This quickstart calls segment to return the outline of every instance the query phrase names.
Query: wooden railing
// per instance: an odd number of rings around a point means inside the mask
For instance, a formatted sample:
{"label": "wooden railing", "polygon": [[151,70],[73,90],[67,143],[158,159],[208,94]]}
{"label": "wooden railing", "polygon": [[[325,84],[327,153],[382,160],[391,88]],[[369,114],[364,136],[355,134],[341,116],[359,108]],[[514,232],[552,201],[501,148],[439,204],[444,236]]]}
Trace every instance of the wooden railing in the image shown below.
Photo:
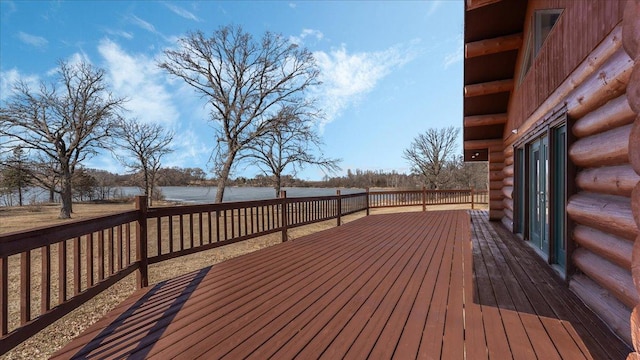
{"label": "wooden railing", "polygon": [[353,194],[315,197],[286,198],[286,191],[281,199],[213,204],[147,208],[145,197],[136,197],[136,210],[53,226],[0,235],[0,356],[135,271],[139,288],[148,286],[148,265],[229,244],[273,233],[282,232],[282,241],[287,241],[288,229],[328,220],[336,219],[336,225],[341,226],[342,216],[358,212],[380,207],[420,205],[443,204],[480,203],[488,201],[486,191],[461,190],[423,191],[370,191]]}

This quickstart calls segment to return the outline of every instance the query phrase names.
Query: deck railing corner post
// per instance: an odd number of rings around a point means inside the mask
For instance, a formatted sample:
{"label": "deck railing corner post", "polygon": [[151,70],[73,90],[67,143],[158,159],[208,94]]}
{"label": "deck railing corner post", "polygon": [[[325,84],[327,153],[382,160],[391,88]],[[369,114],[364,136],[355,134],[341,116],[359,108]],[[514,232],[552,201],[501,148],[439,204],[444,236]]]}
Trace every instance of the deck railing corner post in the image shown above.
{"label": "deck railing corner post", "polygon": [[369,216],[370,214],[370,198],[369,200],[370,192],[370,188],[368,187],[366,187],[366,216]]}
{"label": "deck railing corner post", "polygon": [[470,191],[471,195],[471,209],[474,210],[474,189],[472,186]]}
{"label": "deck railing corner post", "polygon": [[287,202],[286,197],[287,199],[286,191],[282,190],[280,194],[281,201],[282,221],[282,242],[284,242],[288,241],[288,209]]}
{"label": "deck railing corner post", "polygon": [[426,210],[426,186],[423,185],[422,190],[422,211],[425,212]]}
{"label": "deck railing corner post", "polygon": [[338,188],[338,190],[336,190],[337,200],[337,226],[341,226],[342,205],[342,200],[341,192]]}
{"label": "deck railing corner post", "polygon": [[135,201],[135,206],[138,211],[138,219],[136,229],[136,256],[139,267],[137,273],[137,288],[148,287],[148,265],[147,242],[147,220],[148,200],[146,196],[136,196]]}

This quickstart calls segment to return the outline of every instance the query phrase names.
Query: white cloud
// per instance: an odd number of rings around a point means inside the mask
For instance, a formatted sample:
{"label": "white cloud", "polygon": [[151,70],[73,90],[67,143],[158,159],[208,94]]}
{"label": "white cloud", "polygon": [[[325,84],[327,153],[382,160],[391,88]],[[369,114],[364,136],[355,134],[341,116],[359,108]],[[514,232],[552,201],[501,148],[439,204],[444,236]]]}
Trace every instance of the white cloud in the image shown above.
{"label": "white cloud", "polygon": [[464,56],[464,46],[463,41],[461,36],[460,38],[455,41],[459,44],[458,45],[454,51],[446,55],[445,56],[443,60],[443,65],[445,69],[449,68],[450,66],[463,60]]}
{"label": "white cloud", "polygon": [[165,6],[171,10],[171,11],[180,16],[186,19],[195,21],[197,22],[201,21],[199,18],[192,13],[183,8],[173,5],[174,4],[165,3]]}
{"label": "white cloud", "polygon": [[32,75],[26,75],[22,74],[16,69],[12,69],[7,71],[0,71],[0,101],[6,100],[12,93],[13,86],[19,81],[24,81],[27,85],[29,87],[33,89],[37,88],[39,81],[38,76]]}
{"label": "white cloud", "polygon": [[154,25],[134,15],[130,15],[130,21],[135,25],[143,29],[153,33],[158,33]]}
{"label": "white cloud", "polygon": [[413,59],[416,55],[411,50],[398,46],[382,51],[375,52],[349,53],[344,45],[339,48],[332,50],[328,53],[320,51],[313,53],[321,70],[321,79],[323,83],[317,95],[320,99],[320,105],[326,116],[320,125],[321,129],[340,115],[343,110],[359,101],[364,95],[372,91],[381,80],[396,68],[400,67]]}
{"label": "white cloud", "polygon": [[289,41],[294,44],[298,45],[302,45],[304,43],[304,39],[308,37],[313,37],[317,40],[322,40],[324,36],[324,35],[321,31],[317,30],[309,29],[303,29],[303,30],[299,36],[290,36]]}
{"label": "white cloud", "polygon": [[428,17],[434,14],[440,6],[442,3],[442,1],[440,0],[433,0],[429,2],[429,7],[427,11],[427,15]]}
{"label": "white cloud", "polygon": [[103,39],[98,46],[98,51],[105,61],[105,66],[111,80],[114,93],[130,99],[124,106],[130,110],[133,117],[137,117],[140,121],[160,123],[168,127],[176,123],[179,117],[179,113],[173,102],[172,95],[164,88],[164,75],[156,65],[155,59],[142,55],[131,55],[127,53],[116,43],[107,39]]}
{"label": "white cloud", "polygon": [[39,48],[45,47],[48,43],[48,41],[46,38],[29,34],[24,32],[19,32],[17,36],[19,40],[28,45],[30,45]]}
{"label": "white cloud", "polygon": [[110,35],[126,38],[126,39],[130,40],[134,37],[132,33],[121,30],[118,30],[106,29],[105,32]]}

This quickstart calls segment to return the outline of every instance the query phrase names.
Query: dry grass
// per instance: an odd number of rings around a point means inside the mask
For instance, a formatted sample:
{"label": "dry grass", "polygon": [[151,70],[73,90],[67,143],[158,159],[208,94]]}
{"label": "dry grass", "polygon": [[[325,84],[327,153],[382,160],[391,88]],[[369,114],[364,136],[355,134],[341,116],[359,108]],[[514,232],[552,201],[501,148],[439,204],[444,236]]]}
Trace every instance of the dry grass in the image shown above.
{"label": "dry grass", "polygon": [[[8,359],[46,358],[66,344],[132,294],[135,289],[135,277],[131,275],[110,288],[17,347],[4,356]],[[237,256],[271,246],[281,242],[281,233],[276,233],[241,242],[220,247],[152,265],[149,269],[149,279],[152,284],[218,263]],[[59,206],[44,205],[36,207],[10,208],[0,207],[0,234],[28,229],[34,226],[42,226],[58,224],[66,221],[57,219]],[[81,219],[129,210],[133,209],[133,204],[75,204],[74,209],[74,219]],[[336,226],[335,219],[289,230],[289,239],[293,241],[297,238]],[[375,214],[423,210],[420,205],[410,207],[374,209],[370,213]],[[10,288],[18,289],[19,274],[18,266],[10,266]],[[440,206],[428,206],[427,210],[469,209],[468,205],[442,205]],[[344,223],[366,216],[364,212],[342,217]],[[34,295],[38,296],[39,281],[33,281]],[[38,264],[40,252],[35,251],[33,262]],[[19,310],[16,303],[9,311],[14,314]],[[52,253],[53,259],[57,255]]]}

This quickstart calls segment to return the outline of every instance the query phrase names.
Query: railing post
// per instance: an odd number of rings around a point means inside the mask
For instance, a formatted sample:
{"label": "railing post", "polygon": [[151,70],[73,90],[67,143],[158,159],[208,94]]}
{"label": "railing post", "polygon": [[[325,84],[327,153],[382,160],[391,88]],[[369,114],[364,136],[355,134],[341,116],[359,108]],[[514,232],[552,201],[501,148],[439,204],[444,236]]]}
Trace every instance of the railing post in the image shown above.
{"label": "railing post", "polygon": [[370,205],[369,201],[370,191],[369,187],[366,187],[366,216],[369,216],[370,214]]}
{"label": "railing post", "polygon": [[281,198],[282,220],[282,242],[286,242],[288,239],[288,208],[286,198],[286,191],[282,190],[281,193]]}
{"label": "railing post", "polygon": [[342,211],[341,200],[341,191],[339,190],[336,191],[337,197],[337,226],[341,226],[341,215]]}
{"label": "railing post", "polygon": [[136,210],[138,210],[138,219],[136,229],[136,256],[139,266],[137,274],[137,284],[138,288],[148,287],[148,266],[147,243],[147,207],[148,201],[146,196],[136,196],[135,201]]}
{"label": "railing post", "polygon": [[473,211],[474,207],[474,189],[472,186],[471,191],[471,208]]}
{"label": "railing post", "polygon": [[425,212],[426,210],[426,188],[424,185],[422,188],[422,211]]}

